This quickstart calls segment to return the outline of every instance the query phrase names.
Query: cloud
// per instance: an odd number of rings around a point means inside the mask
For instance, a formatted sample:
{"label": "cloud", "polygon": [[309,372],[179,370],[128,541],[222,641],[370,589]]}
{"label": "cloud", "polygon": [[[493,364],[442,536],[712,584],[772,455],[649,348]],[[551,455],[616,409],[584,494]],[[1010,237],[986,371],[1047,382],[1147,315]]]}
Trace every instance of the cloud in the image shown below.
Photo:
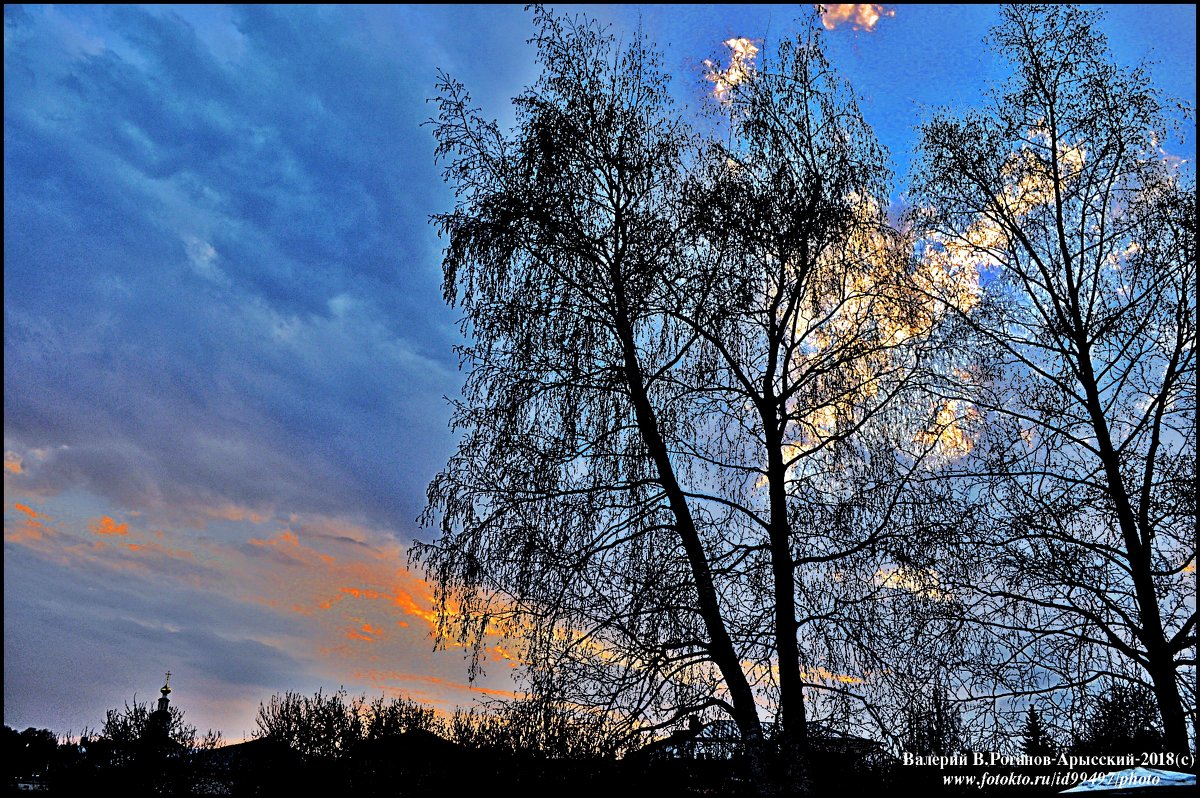
{"label": "cloud", "polygon": [[192,22],[170,11],[130,8],[33,9],[6,17],[6,226],[5,311],[6,473],[20,473],[32,448],[55,451],[26,487],[50,493],[82,488],[131,508],[181,507],[184,514],[224,501],[262,515],[275,508],[340,515],[350,510],[402,528],[420,511],[425,484],[450,449],[441,397],[457,389],[452,318],[441,302],[434,238],[425,221],[445,192],[422,138],[397,132],[418,130],[426,87],[409,85],[403,55],[366,40],[353,15],[255,8],[215,11]]}
{"label": "cloud", "polygon": [[[74,558],[52,559],[29,547],[5,545],[5,716],[8,723],[50,725],[61,731],[99,726],[105,711],[137,695],[144,699],[159,685],[167,668],[180,675],[178,695],[190,721],[208,729],[232,725],[221,702],[256,700],[279,684],[304,679],[305,662],[302,652],[292,654],[288,640],[301,636],[303,629],[258,607],[223,594],[214,581],[203,585],[164,579],[164,573],[146,568],[129,570],[109,567],[125,555],[115,545],[96,552],[86,566]],[[209,686],[208,711],[200,711],[200,680]],[[273,630],[274,642],[261,638],[266,629]]]}
{"label": "cloud", "polygon": [[41,547],[51,543],[51,539],[57,535],[53,527],[48,524],[49,518],[26,505],[21,503],[14,503],[13,508],[22,515],[11,517],[5,516],[4,543],[30,547]]}
{"label": "cloud", "polygon": [[941,576],[936,570],[925,568],[909,568],[902,566],[882,566],[876,570],[873,578],[874,584],[880,587],[906,591],[934,601],[952,601],[955,597],[950,593],[941,589]]}
{"label": "cloud", "polygon": [[128,535],[128,523],[117,523],[111,518],[107,516],[103,516],[89,523],[89,528],[95,535],[117,535],[124,536]]}
{"label": "cloud", "polygon": [[733,91],[736,86],[753,76],[755,69],[755,60],[760,48],[749,39],[742,37],[736,37],[722,42],[730,51],[728,66],[723,68],[708,58],[704,62],[706,69],[705,78],[714,84],[713,94],[720,102],[729,102]]}
{"label": "cloud", "polygon": [[[432,604],[432,590],[421,577],[402,566],[405,556],[398,545],[366,530],[348,525],[340,528],[329,526],[323,523],[297,525],[303,532],[304,540],[289,528],[268,539],[251,538],[244,549],[252,558],[266,558],[288,567],[283,570],[272,569],[261,574],[262,585],[271,602],[341,630],[341,636],[374,641],[383,637],[401,634],[409,641],[427,636],[434,630],[435,616]],[[397,632],[392,630],[408,630],[411,619],[422,622],[411,631]]]}
{"label": "cloud", "polygon": [[[375,688],[387,691],[405,692],[411,695],[416,695],[424,692],[409,686],[416,684],[424,684],[437,688],[437,693],[442,694],[446,692],[454,693],[479,694],[507,698],[521,698],[523,694],[515,691],[470,684],[454,681],[449,681],[433,675],[403,672],[392,670],[357,671],[354,676]],[[426,692],[426,696],[433,695]]]}
{"label": "cloud", "polygon": [[803,677],[805,681],[848,685],[865,683],[863,678],[847,674],[838,673],[819,666],[815,667],[804,668]]}
{"label": "cloud", "polygon": [[72,512],[63,518],[53,518],[23,502],[14,502],[10,507],[20,515],[5,513],[5,543],[8,550],[19,547],[47,561],[89,572],[127,575],[136,572],[172,585],[180,581],[194,585],[212,583],[218,572],[198,560],[188,541],[178,541],[173,545],[164,544],[165,533],[130,526],[130,521],[119,522],[107,515],[85,519]]}
{"label": "cloud", "polygon": [[24,514],[31,519],[36,519],[41,517],[39,513],[26,505],[18,502],[19,503],[14,503],[14,509]]}
{"label": "cloud", "polygon": [[[131,689],[150,690],[166,668],[186,676],[193,686],[188,706],[201,711],[189,721],[237,731],[250,722],[246,712],[274,691],[343,684],[353,689],[377,688],[375,683],[355,685],[355,673],[388,663],[416,676],[408,682],[388,682],[388,689],[422,697],[447,709],[469,696],[460,652],[434,652],[432,590],[403,566],[403,547],[386,531],[335,518],[292,515],[285,526],[278,518],[252,520],[235,508],[220,507],[179,528],[161,528],[153,511],[124,519],[96,512],[95,500],[52,498],[9,503],[5,517],[6,631],[6,691],[12,691],[13,721],[26,716],[39,701],[38,657],[60,664],[97,658],[96,678],[110,687],[106,694],[91,684],[60,687],[64,730],[89,710],[92,725],[103,719],[103,709],[128,699]],[[479,680],[477,690],[506,692],[513,686],[504,672]],[[138,661],[135,680],[120,664],[131,658]],[[60,512],[50,517],[38,501],[58,506]],[[241,545],[226,540],[239,529],[244,535]],[[233,706],[243,713],[237,722],[230,718]],[[214,525],[228,525],[219,535],[210,534]],[[72,587],[56,592],[54,586],[66,583]],[[236,520],[213,520],[220,513]]]}
{"label": "cloud", "polygon": [[855,31],[862,30],[873,31],[881,18],[895,16],[895,10],[881,4],[817,4],[816,7],[821,17],[822,25],[828,30],[834,30],[839,27],[847,24]]}

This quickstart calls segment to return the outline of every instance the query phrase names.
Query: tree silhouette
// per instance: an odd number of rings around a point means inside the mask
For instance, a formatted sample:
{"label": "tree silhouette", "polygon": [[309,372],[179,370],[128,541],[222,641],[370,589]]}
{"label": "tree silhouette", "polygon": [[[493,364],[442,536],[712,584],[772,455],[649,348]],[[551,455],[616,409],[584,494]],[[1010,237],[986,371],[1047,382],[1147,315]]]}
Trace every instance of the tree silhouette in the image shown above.
{"label": "tree silhouette", "polygon": [[1026,720],[1021,733],[1021,752],[1032,757],[1053,756],[1056,752],[1056,747],[1052,738],[1044,726],[1039,713],[1034,707],[1030,706],[1026,716]]}
{"label": "tree silhouette", "polygon": [[1153,693],[1140,684],[1114,684],[1094,701],[1073,741],[1072,750],[1077,753],[1095,755],[1121,755],[1131,753],[1162,751],[1164,739]]}
{"label": "tree silhouette", "polygon": [[268,701],[259,705],[253,736],[257,739],[269,739],[282,744],[304,757],[331,761],[346,758],[361,742],[389,739],[414,731],[435,732],[441,725],[432,709],[402,697],[395,697],[389,700],[380,696],[368,702],[365,696],[350,697],[343,687],[329,694],[320,689],[310,697],[291,691],[272,695]]}
{"label": "tree silhouette", "polygon": [[980,360],[955,397],[973,402],[988,419],[963,478],[963,492],[993,519],[964,535],[955,580],[972,604],[973,618],[993,634],[985,676],[1023,694],[1084,688],[1105,672],[1143,680],[1152,689],[1170,748],[1188,750],[1187,716],[1195,707],[1195,354],[1195,180],[1175,171],[1161,149],[1173,112],[1142,70],[1114,66],[1094,13],[1071,6],[1007,6],[991,40],[1015,68],[985,111],[937,115],[924,126],[916,184],[935,241],[925,255],[953,269],[978,269],[984,286],[979,306],[959,314],[964,334],[977,342]]}
{"label": "tree silhouette", "polygon": [[30,727],[20,732],[6,725],[3,732],[4,740],[5,784],[11,784],[18,778],[45,775],[54,761],[58,746],[57,736],[50,730]]}
{"label": "tree silhouette", "polygon": [[448,738],[470,749],[480,749],[520,758],[582,760],[617,757],[624,739],[611,733],[611,726],[604,716],[570,707],[541,697],[532,697],[522,700],[497,703],[487,708],[456,711],[448,724]]}
{"label": "tree silhouette", "polygon": [[714,563],[722,532],[690,504],[676,451],[690,421],[689,396],[678,391],[680,364],[695,336],[666,312],[688,284],[690,266],[678,210],[689,134],[672,110],[657,57],[639,37],[619,52],[613,37],[594,23],[562,18],[534,9],[541,78],[515,101],[518,127],[511,137],[478,116],[461,84],[443,79],[435,128],[439,153],[460,199],[455,211],[435,218],[448,243],[445,257],[446,297],[464,310],[464,331],[476,342],[460,351],[469,376],[452,424],[463,436],[457,452],[430,486],[427,522],[441,525],[441,539],[412,549],[435,585],[444,630],[480,650],[488,633],[509,633],[520,641],[537,693],[553,695],[568,684],[574,699],[623,716],[631,733],[636,724],[671,723],[697,710],[718,706],[728,711],[752,746],[763,737],[753,694],[726,619],[737,605],[723,602]]}
{"label": "tree silhouette", "polygon": [[935,684],[922,695],[916,695],[904,710],[905,719],[902,740],[904,750],[920,755],[951,755],[965,750],[966,744],[960,713],[943,686]]}
{"label": "tree silhouette", "polygon": [[118,758],[132,757],[148,750],[190,750],[200,747],[216,747],[219,735],[211,732],[203,736],[199,735],[196,727],[186,722],[184,712],[177,706],[169,704],[164,716],[159,710],[152,710],[150,702],[140,702],[135,698],[132,703],[126,702],[123,708],[107,710],[105,718],[98,735],[92,738],[93,745],[99,743],[111,747]]}
{"label": "tree silhouette", "polygon": [[903,409],[932,365],[929,353],[944,311],[920,289],[927,275],[911,267],[911,241],[887,227],[887,160],[825,57],[817,31],[781,45],[769,69],[753,67],[754,46],[734,39],[736,64],[709,67],[731,127],[728,144],[700,143],[673,112],[656,56],[639,37],[623,51],[595,24],[534,11],[542,78],[514,101],[519,115],[511,136],[481,118],[461,85],[444,78],[433,130],[459,204],[434,220],[448,240],[444,263],[446,297],[464,310],[466,386],[452,423],[463,437],[456,453],[430,486],[425,522],[440,525],[440,539],[411,549],[435,585],[442,631],[482,651],[490,634],[516,639],[535,695],[566,698],[622,717],[631,734],[676,725],[694,713],[722,709],[734,719],[755,759],[763,737],[754,692],[774,702],[773,743],[782,749],[783,782],[804,790],[798,760],[806,743],[805,687],[855,681],[832,672],[832,623],[844,622],[831,571],[854,556],[876,560],[861,580],[874,588],[878,559],[905,545],[892,529],[905,482],[919,456],[897,460],[888,445],[911,440],[929,419]]}
{"label": "tree silhouette", "polygon": [[152,710],[150,702],[140,702],[135,698],[122,707],[108,710],[99,732],[83,731],[77,746],[68,746],[78,752],[78,758],[64,766],[56,778],[56,787],[72,794],[87,789],[131,795],[190,795],[199,775],[195,760],[196,753],[218,748],[222,743],[221,733],[210,731],[201,736],[195,726],[186,722],[184,711],[172,704],[165,710]]}
{"label": "tree silhouette", "polygon": [[709,479],[693,490],[693,498],[721,512],[741,574],[768,572],[755,623],[744,631],[775,689],[775,738],[785,762],[795,761],[806,746],[806,688],[834,680],[839,697],[856,678],[828,670],[833,662],[852,663],[843,643],[860,637],[853,631],[831,646],[830,627],[860,622],[858,614],[845,612],[852,586],[869,585],[888,552],[908,548],[897,531],[905,485],[917,458],[896,458],[895,447],[909,444],[925,420],[908,408],[925,403],[920,388],[933,367],[934,342],[945,312],[919,289],[927,276],[911,263],[912,240],[890,227],[884,214],[890,178],[885,156],[859,112],[853,93],[828,62],[819,30],[781,43],[771,60],[754,66],[741,39],[733,41],[730,67],[709,63],[732,128],[728,144],[711,144],[687,192],[696,233],[696,280],[717,290],[694,291],[674,311],[699,339],[687,356],[692,386],[703,398],[686,451],[704,464]]}

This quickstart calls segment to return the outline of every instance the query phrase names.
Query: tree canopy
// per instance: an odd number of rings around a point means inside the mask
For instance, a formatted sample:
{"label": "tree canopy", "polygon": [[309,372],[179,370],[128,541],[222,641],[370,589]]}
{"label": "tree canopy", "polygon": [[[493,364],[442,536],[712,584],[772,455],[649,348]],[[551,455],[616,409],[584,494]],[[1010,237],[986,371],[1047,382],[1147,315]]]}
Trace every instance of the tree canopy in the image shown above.
{"label": "tree canopy", "polygon": [[1194,667],[1195,438],[1194,186],[1160,157],[1172,111],[1140,71],[1113,66],[1090,13],[1071,7],[1006,7],[991,40],[1015,68],[986,111],[937,112],[923,126],[912,214],[891,215],[889,162],[812,29],[765,52],[749,39],[730,39],[726,58],[707,61],[713,114],[694,126],[676,108],[657,52],[638,34],[624,44],[597,23],[533,9],[540,78],[517,98],[511,131],[485,119],[461,84],[442,75],[432,128],[456,206],[433,219],[444,238],[444,297],[462,311],[464,392],[453,408],[459,447],[429,487],[425,521],[439,536],[410,550],[435,586],[440,634],[472,649],[474,673],[491,638],[514,641],[528,688],[540,700],[604,716],[606,733],[629,739],[725,713],[736,723],[759,776],[789,790],[807,790],[802,765],[811,720],[865,728],[920,750],[956,750],[977,740],[966,705],[987,706],[1010,735],[1038,695],[1058,728],[1102,675],[1144,682],[1152,689],[1170,747],[1186,749]]}
{"label": "tree canopy", "polygon": [[1177,170],[1159,148],[1178,116],[1141,69],[1115,66],[1092,13],[1072,6],[1005,6],[991,42],[1013,65],[1013,75],[980,111],[938,114],[924,125],[916,183],[931,229],[934,257],[980,270],[988,280],[977,311],[959,315],[964,335],[974,338],[981,354],[973,379],[958,390],[987,416],[976,448],[962,468],[964,496],[985,507],[991,522],[968,536],[977,556],[954,559],[974,601],[973,618],[996,634],[991,674],[1017,691],[1081,689],[1103,674],[1116,674],[1152,688],[1172,749],[1188,750],[1187,708],[1195,706],[1195,277],[1195,180]]}

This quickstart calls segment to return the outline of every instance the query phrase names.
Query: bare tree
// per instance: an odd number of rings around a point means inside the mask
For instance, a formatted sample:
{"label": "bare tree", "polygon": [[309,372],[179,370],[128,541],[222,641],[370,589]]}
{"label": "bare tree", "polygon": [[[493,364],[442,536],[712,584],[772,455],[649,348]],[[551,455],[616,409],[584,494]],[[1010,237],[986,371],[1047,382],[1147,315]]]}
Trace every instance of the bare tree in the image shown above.
{"label": "bare tree", "polygon": [[1113,65],[1094,13],[1070,6],[1006,6],[991,42],[1013,62],[1014,74],[982,112],[937,115],[924,126],[916,184],[936,241],[925,254],[950,268],[980,270],[984,290],[978,308],[959,308],[963,331],[975,340],[981,358],[956,397],[972,403],[988,420],[967,467],[959,469],[969,494],[992,518],[962,539],[958,589],[972,607],[973,617],[995,634],[988,677],[1023,694],[1081,688],[1103,675],[1145,683],[1152,689],[1170,750],[1188,750],[1187,717],[1195,708],[1195,189],[1161,149],[1174,111],[1142,70]]}
{"label": "bare tree", "polygon": [[491,750],[524,758],[581,760],[615,758],[627,740],[618,733],[613,735],[613,725],[606,715],[535,696],[524,700],[499,702],[481,709],[456,710],[448,724],[448,738],[467,748]]}
{"label": "bare tree", "polygon": [[201,736],[195,726],[187,723],[183,712],[178,706],[170,705],[165,712],[151,710],[150,702],[139,702],[135,697],[131,705],[128,701],[123,708],[106,710],[105,720],[96,739],[102,740],[122,756],[129,756],[141,750],[164,746],[183,751],[214,748],[220,746],[220,733],[210,731]]}
{"label": "bare tree", "polygon": [[433,709],[402,697],[385,698],[380,696],[368,702],[365,696],[350,697],[343,687],[329,694],[320,689],[310,697],[291,691],[271,696],[268,701],[259,705],[253,737],[257,739],[271,739],[286,746],[304,757],[334,760],[349,757],[360,743],[397,737],[413,731],[433,732],[440,729],[440,723]]}
{"label": "bare tree", "polygon": [[689,134],[672,110],[656,56],[639,37],[619,52],[612,36],[592,22],[563,19],[535,8],[541,78],[515,101],[519,119],[511,137],[478,116],[461,84],[443,79],[435,129],[440,157],[460,199],[456,209],[435,219],[449,241],[445,256],[446,298],[464,311],[464,332],[476,342],[460,351],[469,376],[452,424],[463,436],[457,452],[430,486],[426,520],[441,526],[441,538],[412,550],[434,582],[443,631],[481,650],[489,634],[509,632],[520,643],[536,692],[553,695],[566,681],[575,699],[626,717],[630,729],[674,722],[697,710],[720,706],[732,716],[753,750],[763,737],[754,696],[725,619],[737,606],[724,597],[713,567],[713,550],[724,545],[719,529],[692,509],[673,447],[690,417],[674,376],[695,336],[661,309],[688,275],[677,209]]}
{"label": "bare tree", "polygon": [[905,719],[903,741],[904,750],[921,755],[949,755],[968,750],[957,703],[951,700],[943,686],[936,682],[914,695],[904,710]]}
{"label": "bare tree", "polygon": [[[669,107],[664,81],[642,42],[615,56],[610,39],[588,23],[569,23],[538,11],[543,79],[517,101],[518,129],[511,139],[476,116],[461,85],[444,81],[435,133],[461,203],[437,222],[450,240],[445,262],[447,299],[461,304],[474,345],[462,351],[469,378],[453,424],[465,434],[456,456],[430,486],[427,522],[441,522],[441,539],[412,550],[434,580],[443,618],[479,652],[489,632],[513,632],[538,693],[553,695],[566,683],[570,699],[624,714],[633,726],[671,725],[712,705],[728,710],[753,750],[762,737],[754,691],[772,699],[787,784],[803,786],[793,763],[805,742],[805,686],[828,674],[828,651],[801,652],[797,637],[803,620],[823,644],[834,607],[826,578],[809,579],[809,596],[795,574],[882,547],[904,483],[892,457],[866,458],[868,426],[882,441],[883,416],[922,371],[939,314],[915,287],[905,238],[888,229],[882,210],[889,170],[846,85],[833,73],[815,32],[780,47],[777,71],[755,69],[747,42],[714,82],[731,111],[732,141],[699,149]],[[885,511],[850,522],[854,506],[878,499]],[[811,601],[816,584],[822,584],[821,607]]]}
{"label": "bare tree", "polygon": [[139,702],[135,697],[132,702],[106,712],[104,723],[98,733],[82,732],[77,749],[78,759],[56,776],[61,778],[60,786],[69,791],[76,791],[85,784],[102,792],[115,791],[130,795],[190,794],[199,776],[196,755],[219,747],[222,743],[221,733],[210,731],[200,736],[195,726],[186,722],[183,711],[176,705],[156,710],[147,702]]}
{"label": "bare tree", "polygon": [[[727,107],[731,132],[729,145],[710,147],[705,169],[691,190],[700,241],[698,270],[720,290],[703,293],[704,304],[685,302],[679,306],[700,342],[691,352],[695,387],[706,399],[693,454],[715,471],[714,494],[695,497],[730,509],[726,525],[742,529],[737,550],[743,570],[769,572],[760,619],[746,634],[758,636],[757,652],[776,683],[776,734],[788,762],[806,746],[805,684],[819,685],[831,661],[848,661],[828,631],[847,617],[835,599],[846,592],[831,586],[831,574],[857,554],[887,550],[911,460],[902,464],[892,454],[895,435],[916,420],[898,412],[898,397],[915,394],[921,376],[932,367],[931,338],[943,313],[918,288],[924,276],[910,268],[911,240],[889,227],[884,212],[890,177],[885,155],[859,112],[852,91],[827,62],[819,30],[810,30],[759,64],[747,40],[732,40],[729,66],[710,64],[718,98]],[[861,512],[870,502],[882,512]]]}

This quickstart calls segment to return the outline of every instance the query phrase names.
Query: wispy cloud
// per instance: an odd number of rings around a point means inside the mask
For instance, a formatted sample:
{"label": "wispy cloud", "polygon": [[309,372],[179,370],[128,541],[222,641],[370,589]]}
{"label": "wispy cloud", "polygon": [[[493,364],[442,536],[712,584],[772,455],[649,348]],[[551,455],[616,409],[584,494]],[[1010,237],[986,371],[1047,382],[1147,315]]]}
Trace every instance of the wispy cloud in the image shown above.
{"label": "wispy cloud", "polygon": [[[378,662],[405,663],[412,678],[387,681],[388,689],[426,698],[446,709],[474,695],[507,694],[511,685],[502,671],[478,682],[475,691],[468,690],[460,654],[433,652],[434,616],[431,587],[405,567],[403,548],[388,532],[343,519],[302,516],[252,520],[236,509],[221,514],[235,517],[219,535],[194,533],[218,513],[205,514],[176,528],[163,529],[152,511],[125,518],[91,512],[91,502],[52,518],[37,502],[62,503],[60,498],[13,501],[5,506],[6,559],[23,562],[23,575],[56,571],[58,580],[123,584],[123,590],[110,592],[110,601],[91,607],[90,614],[101,614],[124,650],[141,650],[141,657],[177,670],[181,653],[227,638],[229,646],[265,646],[281,669],[263,682],[256,677],[247,682],[268,689],[330,683],[353,685],[350,671],[378,668]],[[67,605],[58,600],[38,611],[43,624],[53,621]],[[507,661],[513,654],[494,641],[488,656]],[[160,596],[154,603],[126,603],[132,595]],[[92,646],[85,636],[57,644]],[[226,539],[237,529],[246,535],[239,544]],[[377,688],[375,682],[358,684],[355,689]],[[211,607],[223,607],[221,614],[211,615]]]}
{"label": "wispy cloud", "polygon": [[[7,6],[5,10],[5,431],[6,718],[44,725],[95,723],[142,681],[153,686],[167,667],[211,691],[204,704],[213,717],[247,709],[252,684],[260,701],[273,689],[348,683],[347,668],[379,656],[449,680],[465,671],[459,656],[433,657],[426,588],[403,565],[427,482],[451,450],[442,396],[455,393],[459,379],[452,351],[459,334],[439,294],[438,244],[425,219],[447,198],[420,127],[433,75],[375,37],[402,42],[424,28],[423,16],[371,9],[180,8]],[[88,659],[90,695],[62,696],[57,720],[47,718],[45,670],[61,673]],[[378,593],[387,600],[347,599],[323,611],[333,586]],[[189,711],[201,697],[180,686],[179,701]],[[149,671],[131,685],[130,658]],[[55,596],[42,585],[74,585]]]}
{"label": "wispy cloud", "polygon": [[[442,455],[444,416],[419,397],[451,394],[458,380],[451,352],[454,328],[437,292],[435,245],[422,216],[406,212],[422,191],[442,192],[432,160],[394,132],[420,123],[424,87],[404,87],[409,68],[399,55],[355,41],[348,17],[250,7],[226,12],[231,18],[200,30],[173,12],[130,8],[32,9],[6,15],[6,451],[6,472],[28,469],[31,448],[53,452],[29,484],[49,491],[82,488],[130,507],[229,503],[258,512],[285,504],[289,511],[370,514],[377,521],[406,524],[420,510],[423,486]],[[38,264],[55,263],[52,276]]]}

